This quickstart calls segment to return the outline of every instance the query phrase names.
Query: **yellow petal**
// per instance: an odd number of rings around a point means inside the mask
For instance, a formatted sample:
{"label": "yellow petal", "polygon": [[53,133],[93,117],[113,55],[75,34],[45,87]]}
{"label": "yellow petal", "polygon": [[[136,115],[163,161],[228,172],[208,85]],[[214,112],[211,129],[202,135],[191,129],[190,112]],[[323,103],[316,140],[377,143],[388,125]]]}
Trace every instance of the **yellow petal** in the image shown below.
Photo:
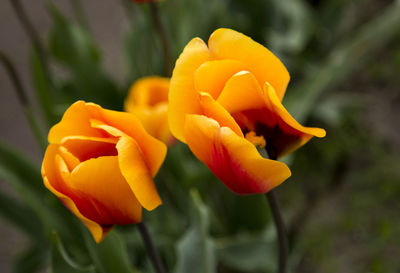
{"label": "yellow petal", "polygon": [[151,107],[161,103],[168,101],[169,81],[170,79],[156,76],[151,77],[145,77],[140,79],[134,83],[131,87],[127,98],[125,102],[125,107],[126,111],[131,112],[132,107],[141,106],[146,106]]}
{"label": "yellow petal", "polygon": [[115,138],[102,138],[79,136],[71,136],[65,137],[61,140],[61,145],[64,147],[78,159],[82,162],[92,158],[96,158],[102,156],[106,156],[117,155],[117,151],[115,145],[119,139]]}
{"label": "yellow petal", "polygon": [[[166,154],[166,145],[149,134],[146,131],[135,115],[129,113],[113,111],[100,108],[93,111],[100,110],[101,112],[101,119],[97,120],[97,124],[92,119],[92,126],[95,128],[100,128],[112,135],[120,137],[121,136],[127,135],[131,137],[136,141],[140,148],[147,165],[153,177],[157,173],[163,162]],[[90,107],[96,107],[95,105]]]}
{"label": "yellow petal", "polygon": [[119,167],[118,156],[104,156],[82,162],[72,172],[70,176],[69,183],[74,190],[75,198],[75,203],[82,214],[94,221],[105,226],[116,224],[121,225],[140,222],[142,215],[142,208],[121,172]]}
{"label": "yellow petal", "polygon": [[241,129],[239,126],[230,114],[217,102],[207,93],[202,93],[199,95],[200,99],[199,100],[202,107],[203,112],[203,116],[204,115],[217,121],[220,125],[221,126],[225,126],[230,128],[239,136],[243,137],[243,134]]}
{"label": "yellow petal", "polygon": [[89,120],[91,118],[91,113],[87,109],[85,101],[77,101],[68,108],[64,114],[62,120],[57,124],[52,127],[49,133],[48,138],[49,143],[60,143],[61,139],[67,136],[76,135],[96,137],[102,137],[105,135],[100,131],[91,127]]}
{"label": "yellow petal", "polygon": [[195,89],[194,82],[194,74],[201,64],[209,60],[209,54],[207,46],[201,39],[195,38],[189,42],[178,59],[175,66],[171,80],[169,95],[169,112],[168,114],[169,124],[172,134],[178,139],[183,142],[185,142],[183,129],[186,114],[200,113],[201,109],[198,100],[198,93]]}
{"label": "yellow petal", "polygon": [[300,139],[297,141],[293,141],[292,145],[288,145],[280,154],[279,157],[281,157],[292,152],[300,147],[306,143],[314,136],[321,138],[326,135],[325,129],[310,127],[305,127],[298,123],[288,112],[284,107],[277,96],[272,86],[266,83],[264,87],[265,92],[272,108],[271,110],[279,117],[278,119],[279,127],[283,130],[289,131],[296,135]]}
{"label": "yellow petal", "polygon": [[84,225],[88,228],[96,241],[97,242],[101,242],[111,227],[103,227],[81,214],[74,202],[67,194],[71,194],[71,190],[67,186],[60,175],[59,166],[57,166],[55,161],[59,146],[54,144],[50,144],[46,150],[46,151],[42,165],[42,175],[46,188],[50,190],[53,194],[57,196],[60,200],[77,218],[81,220]]}
{"label": "yellow petal", "polygon": [[129,111],[138,117],[144,127],[149,134],[165,143],[165,144],[169,145],[173,139],[173,137],[169,129],[168,120],[168,102],[158,104],[154,107],[150,108],[145,106],[132,106]]}
{"label": "yellow petal", "polygon": [[247,70],[255,75],[261,86],[263,86],[265,82],[269,82],[273,86],[277,93],[279,99],[282,100],[283,97],[290,79],[289,74],[282,62],[271,52],[266,48],[243,34],[230,29],[217,29],[210,37],[208,42],[210,53],[213,59],[230,59],[239,61],[246,64]]}
{"label": "yellow petal", "polygon": [[217,100],[229,113],[234,113],[239,112],[244,110],[261,108],[266,106],[265,97],[261,88],[255,77],[249,72],[245,71],[241,71],[233,76],[227,81],[225,86],[223,90]]}
{"label": "yellow petal", "polygon": [[202,162],[206,164],[215,175],[232,191],[239,194],[246,194],[265,193],[277,186],[287,179],[291,174],[289,168],[283,163],[276,161],[263,158],[258,152],[254,145],[242,137],[240,137],[228,127],[220,127],[216,121],[207,117],[198,115],[188,115],[186,119],[185,128],[185,135],[188,145],[191,150]]}
{"label": "yellow petal", "polygon": [[78,164],[79,166],[80,161],[76,156],[71,153],[68,149],[62,146],[60,146],[59,149],[59,154],[63,159],[68,167],[68,170],[71,172]]}
{"label": "yellow petal", "polygon": [[199,92],[204,92],[209,93],[216,100],[223,89],[226,83],[233,75],[242,70],[246,70],[246,65],[238,61],[232,60],[226,59],[228,60],[219,60],[209,61],[202,64],[196,71],[194,76],[195,84],[195,89]]}
{"label": "yellow petal", "polygon": [[125,136],[126,137],[121,137],[117,145],[119,165],[122,173],[136,197],[142,206],[148,210],[152,210],[159,206],[162,202],[158,193],[151,175],[141,153],[140,149],[137,144],[136,141],[129,137]]}

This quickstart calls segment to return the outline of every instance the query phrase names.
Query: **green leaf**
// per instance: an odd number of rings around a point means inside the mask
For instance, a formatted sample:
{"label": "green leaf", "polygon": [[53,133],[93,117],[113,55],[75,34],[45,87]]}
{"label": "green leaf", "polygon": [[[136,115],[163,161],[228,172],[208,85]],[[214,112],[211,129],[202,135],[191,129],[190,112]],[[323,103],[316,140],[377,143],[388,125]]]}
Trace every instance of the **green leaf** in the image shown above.
{"label": "green leaf", "polygon": [[[6,214],[11,217],[11,212],[19,213],[19,218],[13,219],[14,223],[22,225],[26,224],[25,231],[32,230],[29,234],[36,240],[42,240],[45,235],[49,236],[51,231],[55,229],[64,236],[69,238],[69,241],[79,240],[79,237],[75,235],[70,235],[80,231],[76,224],[81,225],[69,211],[63,206],[59,200],[48,191],[44,186],[40,172],[40,168],[18,151],[8,146],[4,143],[0,142],[0,178],[7,182],[11,187],[19,196],[21,200],[21,206],[16,205],[13,209],[8,209],[2,208],[4,216]],[[26,206],[25,214],[21,210],[16,211],[16,208],[20,208]]]}
{"label": "green leaf", "polygon": [[296,118],[299,122],[303,122],[314,108],[318,99],[322,93],[330,90],[344,79],[357,67],[373,56],[371,52],[376,49],[384,46],[389,40],[397,35],[400,29],[400,4],[396,2],[388,6],[384,11],[367,23],[355,34],[336,48],[332,52],[323,64],[309,71],[307,78],[293,90],[288,91],[284,103],[289,110]]}
{"label": "green leaf", "polygon": [[61,13],[54,5],[49,5],[49,10],[52,16],[54,25],[50,34],[50,47],[52,55],[59,61],[69,67],[72,68],[81,70],[83,66],[94,66],[99,64],[100,58],[100,53],[94,42],[90,37],[86,30],[78,25],[71,22],[65,17]]}
{"label": "green leaf", "polygon": [[51,250],[51,268],[53,273],[92,273],[96,272],[93,265],[88,265],[84,266],[80,265],[71,258],[68,254],[59,236],[56,232],[53,232],[51,240],[52,245]]}
{"label": "green leaf", "polygon": [[45,246],[41,244],[36,243],[22,252],[22,254],[15,260],[14,265],[12,272],[15,273],[31,273],[38,272],[38,271],[44,263],[47,256],[47,252]]}
{"label": "green leaf", "polygon": [[292,53],[296,53],[303,49],[310,37],[311,31],[311,13],[307,5],[304,1],[296,0],[289,0],[285,1],[273,0],[273,6],[275,6],[273,17],[273,26],[268,27],[268,33],[270,37],[270,47],[273,52],[278,53],[284,51]]}
{"label": "green leaf", "polygon": [[11,223],[22,231],[32,236],[32,237],[36,237],[40,236],[41,231],[40,226],[36,225],[39,221],[38,217],[34,213],[31,209],[22,205],[16,200],[0,192],[0,214]]}
{"label": "green leaf", "polygon": [[14,190],[19,194],[23,202],[33,210],[34,210],[37,215],[40,219],[42,223],[47,229],[49,231],[53,219],[50,210],[44,204],[42,198],[45,191],[42,183],[42,179],[39,171],[39,167],[35,165],[32,161],[28,160],[23,154],[16,150],[9,147],[4,143],[0,143],[0,177],[9,183]]}
{"label": "green leaf", "polygon": [[203,204],[197,191],[192,191],[191,194],[194,206],[193,208],[193,216],[190,227],[180,239],[177,244],[177,263],[174,272],[177,273],[185,273],[189,272],[194,273],[210,273],[217,272],[216,254],[214,242],[209,235],[209,214],[206,206]]}
{"label": "green leaf", "polygon": [[87,29],[81,25],[69,20],[51,3],[49,9],[53,20],[53,24],[50,35],[50,51],[55,60],[70,72],[69,78],[60,84],[60,90],[61,94],[60,98],[65,97],[59,103],[65,103],[67,101],[71,103],[79,99],[98,103],[105,107],[119,110],[122,109],[122,95],[116,84],[106,74],[101,66],[101,58],[100,51]]}
{"label": "green leaf", "polygon": [[96,244],[92,237],[90,233],[85,229],[83,231],[86,245],[97,271],[103,273],[131,273],[138,272],[131,266],[125,243],[122,239],[118,232],[114,230],[110,231],[108,235],[105,238],[100,244]]}
{"label": "green leaf", "polygon": [[359,95],[354,95],[339,93],[332,93],[325,96],[315,108],[314,113],[319,120],[323,121],[327,124],[338,127],[342,121],[345,115],[348,114],[348,110],[353,110],[361,108],[364,104],[363,98]]}
{"label": "green leaf", "polygon": [[219,239],[216,243],[219,258],[222,263],[230,268],[247,272],[256,272],[260,271],[271,272],[276,268],[276,260],[274,235],[269,228],[260,234],[241,234],[236,237]]}
{"label": "green leaf", "polygon": [[157,33],[154,28],[154,25],[151,19],[150,11],[145,7],[133,6],[135,13],[132,17],[131,25],[126,35],[124,44],[125,46],[124,50],[125,56],[129,70],[129,81],[131,82],[140,77],[148,75],[162,75],[162,71],[163,58],[160,41],[158,39]]}
{"label": "green leaf", "polygon": [[[41,221],[42,227],[49,231],[53,220],[50,210],[44,205],[42,199],[36,194],[31,190],[24,185],[28,183],[26,183],[16,174],[7,169],[0,165],[0,177],[9,183],[13,189],[17,192],[25,204],[31,208],[35,213]],[[39,225],[35,222],[31,224]]]}
{"label": "green leaf", "polygon": [[24,154],[16,149],[5,143],[0,141],[0,166],[8,172],[12,173],[18,178],[20,183],[23,183],[23,186],[35,193],[40,195],[44,193],[44,188],[42,182],[42,178],[40,172],[40,167],[31,160]]}

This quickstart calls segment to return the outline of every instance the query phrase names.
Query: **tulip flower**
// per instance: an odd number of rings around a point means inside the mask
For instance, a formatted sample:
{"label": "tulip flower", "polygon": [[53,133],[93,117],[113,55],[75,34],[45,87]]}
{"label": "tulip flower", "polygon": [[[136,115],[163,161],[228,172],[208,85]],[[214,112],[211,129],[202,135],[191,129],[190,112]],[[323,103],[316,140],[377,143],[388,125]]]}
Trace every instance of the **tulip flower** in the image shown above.
{"label": "tulip flower", "polygon": [[125,101],[125,110],[136,115],[143,125],[148,133],[154,137],[162,141],[168,145],[172,145],[175,141],[169,129],[168,120],[168,103],[169,79],[155,76],[147,77],[140,79],[134,83],[130,89],[127,99]]}
{"label": "tulip flower", "polygon": [[158,171],[166,155],[166,145],[149,135],[139,121],[133,114],[108,110],[102,108],[96,104],[79,101],[68,108],[60,122],[50,129],[48,139],[50,143],[46,151],[42,165],[42,174],[45,186],[60,199],[63,204],[86,225],[97,242],[101,241],[113,225],[123,225],[141,222],[142,214],[142,207],[148,210],[153,210],[162,203],[154,183],[153,178]]}
{"label": "tulip flower", "polygon": [[[324,129],[303,127],[285,109],[282,102],[290,77],[288,72],[280,60],[266,48],[241,33],[228,29],[218,29],[209,38],[208,45],[199,38],[195,38],[188,43],[176,63],[171,80],[169,98],[169,123],[172,134],[181,141],[187,143],[192,152],[233,192],[240,194],[266,193],[286,180],[291,174],[288,167],[277,159],[294,151],[314,137],[324,137],[325,133]],[[265,158],[261,154],[268,154],[269,158]]]}

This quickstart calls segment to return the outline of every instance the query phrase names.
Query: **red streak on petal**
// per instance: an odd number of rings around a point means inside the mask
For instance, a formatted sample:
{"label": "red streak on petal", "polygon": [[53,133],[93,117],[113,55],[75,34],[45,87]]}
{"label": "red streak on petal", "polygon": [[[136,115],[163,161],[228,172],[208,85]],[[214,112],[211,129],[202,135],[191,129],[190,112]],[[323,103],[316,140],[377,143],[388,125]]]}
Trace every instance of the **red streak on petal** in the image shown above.
{"label": "red streak on petal", "polygon": [[247,194],[258,193],[262,191],[262,189],[259,185],[259,182],[249,175],[249,173],[231,156],[229,152],[226,148],[218,139],[218,137],[216,137],[212,150],[211,157],[211,162],[207,165],[211,170],[229,189],[238,194]]}
{"label": "red streak on petal", "polygon": [[89,219],[103,226],[107,226],[116,224],[117,225],[122,225],[131,224],[137,221],[126,215],[125,215],[118,210],[114,210],[106,206],[100,201],[99,201],[94,198],[83,193],[76,193],[72,198],[75,204],[83,215]]}

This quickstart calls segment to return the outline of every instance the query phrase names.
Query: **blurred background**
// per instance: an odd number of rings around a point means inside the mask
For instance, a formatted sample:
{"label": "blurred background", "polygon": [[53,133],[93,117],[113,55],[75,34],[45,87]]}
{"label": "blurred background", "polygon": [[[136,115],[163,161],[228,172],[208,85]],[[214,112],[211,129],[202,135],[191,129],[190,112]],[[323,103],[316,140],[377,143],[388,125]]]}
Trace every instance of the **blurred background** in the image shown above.
{"label": "blurred background", "polygon": [[[290,272],[355,272],[400,273],[400,118],[400,1],[378,0],[245,0],[165,0],[158,3],[174,61],[190,39],[197,36],[206,40],[217,27],[229,27],[244,33],[272,50],[287,67],[291,75],[291,81],[283,103],[300,123],[327,129],[327,138],[314,139],[285,161],[291,166],[293,176],[276,190],[280,200],[290,239]],[[43,154],[43,137],[71,103],[79,99],[96,102],[107,108],[121,110],[129,86],[141,76],[166,75],[161,43],[148,5],[119,0],[78,1],[72,0],[44,1],[11,0],[0,2],[0,49],[3,66],[0,70],[0,253],[0,272],[55,272],[90,272],[64,261],[66,257],[84,265],[93,264],[97,272],[128,272],[96,262],[90,242],[83,244],[80,236],[87,236],[74,218],[54,200],[41,184],[40,165]],[[178,144],[170,150],[166,163],[156,179],[165,205],[146,216],[170,272],[275,272],[275,234],[264,196],[238,197],[230,193],[195,159],[184,145]],[[124,240],[124,247],[111,245],[127,257],[123,264],[133,265],[133,272],[151,272],[134,228],[122,227],[110,235]],[[58,230],[57,223],[46,226],[46,210],[53,214],[62,215],[82,234],[71,240],[72,229]],[[18,97],[15,87],[6,67],[11,61],[27,98]],[[107,252],[100,246],[96,251],[99,258]],[[67,263],[68,270],[57,271],[62,262]],[[190,265],[199,264],[199,269],[191,269]]]}

